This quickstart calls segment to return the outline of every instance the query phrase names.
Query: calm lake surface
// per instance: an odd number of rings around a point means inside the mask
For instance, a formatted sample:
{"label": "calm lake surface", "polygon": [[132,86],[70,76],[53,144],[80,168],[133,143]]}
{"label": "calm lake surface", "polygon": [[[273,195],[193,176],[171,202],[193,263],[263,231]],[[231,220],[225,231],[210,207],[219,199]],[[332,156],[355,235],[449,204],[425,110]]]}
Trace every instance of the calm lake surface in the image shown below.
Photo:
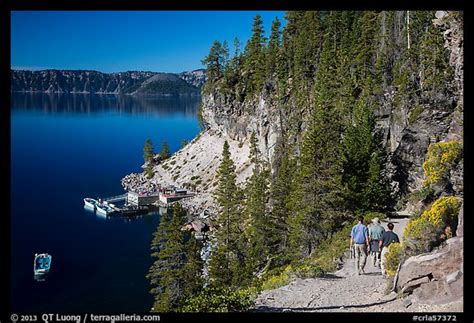
{"label": "calm lake surface", "polygon": [[[26,94],[14,93],[12,97],[11,116],[11,230],[12,249],[11,270],[11,311],[16,312],[149,312],[153,301],[145,276],[151,263],[149,248],[153,233],[160,221],[157,213],[132,220],[99,217],[83,208],[83,197],[104,197],[122,194],[121,178],[131,172],[140,172],[143,161],[143,145],[146,138],[151,138],[157,152],[165,139],[173,152],[179,149],[182,140],[192,140],[199,131],[196,113],[201,98],[140,98],[90,95]],[[44,252],[52,255],[52,269],[45,283],[33,280],[33,266],[34,254]]]}

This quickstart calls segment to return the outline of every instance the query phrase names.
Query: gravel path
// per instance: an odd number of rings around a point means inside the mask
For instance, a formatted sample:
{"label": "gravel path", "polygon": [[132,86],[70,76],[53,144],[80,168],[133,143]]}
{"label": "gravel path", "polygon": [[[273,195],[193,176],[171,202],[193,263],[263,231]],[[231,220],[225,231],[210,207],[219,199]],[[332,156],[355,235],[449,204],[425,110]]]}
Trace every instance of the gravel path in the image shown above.
{"label": "gravel path", "polygon": [[[372,311],[376,312],[387,311],[413,311],[413,308],[405,306],[406,300],[398,299],[396,293],[390,293],[391,281],[383,278],[379,268],[373,265],[373,256],[368,256],[365,268],[365,274],[359,276],[355,275],[355,260],[346,258],[342,268],[336,272],[319,278],[309,279],[297,279],[285,286],[272,290],[265,291],[260,294],[253,310],[258,311],[284,312],[289,311],[320,312],[326,312],[330,311],[345,312]],[[389,220],[395,224],[395,231],[402,239],[402,233],[409,219],[405,218]],[[382,224],[386,227],[386,222]]]}

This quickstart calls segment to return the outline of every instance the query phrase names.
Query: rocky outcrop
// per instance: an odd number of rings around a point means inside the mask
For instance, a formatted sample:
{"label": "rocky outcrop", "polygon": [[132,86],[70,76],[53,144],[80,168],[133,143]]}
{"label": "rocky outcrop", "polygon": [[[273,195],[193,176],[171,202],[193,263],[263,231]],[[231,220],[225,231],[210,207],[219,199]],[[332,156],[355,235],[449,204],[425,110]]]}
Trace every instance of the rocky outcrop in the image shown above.
{"label": "rocky outcrop", "polygon": [[463,274],[464,270],[463,261],[463,225],[464,219],[462,205],[458,217],[458,222],[456,236],[447,240],[443,246],[432,252],[408,258],[402,265],[399,272],[396,289],[406,294],[412,294],[415,302],[423,304],[437,304],[462,303],[463,299]]}
{"label": "rocky outcrop", "polygon": [[258,147],[264,158],[271,162],[274,156],[277,141],[281,135],[281,122],[279,113],[273,102],[271,97],[263,94],[251,100],[242,103],[236,100],[230,101],[224,96],[217,93],[211,93],[203,96],[202,114],[207,126],[215,131],[219,134],[240,142],[248,142],[253,131],[255,132],[258,142]]}
{"label": "rocky outcrop", "polygon": [[79,70],[42,70],[38,71],[18,70],[11,70],[11,92],[71,93],[94,94],[137,94],[160,95],[200,95],[200,89],[206,78],[205,74],[200,70],[189,72],[184,72],[179,74],[136,71],[131,71],[115,73],[102,73],[97,71]]}
{"label": "rocky outcrop", "polygon": [[437,251],[409,258],[405,262],[401,267],[397,285],[397,290],[406,293],[412,293],[418,303],[433,304],[442,304],[457,301],[463,297],[463,237],[455,237],[448,239],[446,245]]}

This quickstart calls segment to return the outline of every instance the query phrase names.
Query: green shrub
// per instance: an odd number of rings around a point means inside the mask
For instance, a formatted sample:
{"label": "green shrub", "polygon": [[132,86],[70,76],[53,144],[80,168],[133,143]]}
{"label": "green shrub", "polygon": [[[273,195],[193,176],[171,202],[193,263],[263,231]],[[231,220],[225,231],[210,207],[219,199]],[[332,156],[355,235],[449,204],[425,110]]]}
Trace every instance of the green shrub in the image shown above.
{"label": "green shrub", "polygon": [[293,270],[291,265],[288,265],[287,267],[274,269],[273,271],[268,273],[262,278],[263,280],[261,284],[261,289],[264,290],[275,289],[283,286],[288,284],[294,276]]}
{"label": "green shrub", "polygon": [[407,198],[409,202],[415,203],[420,201],[425,202],[429,202],[433,200],[435,191],[434,193],[434,189],[428,186],[425,186],[418,190],[416,190],[410,193]]}
{"label": "green shrub", "polygon": [[427,186],[431,184],[437,184],[446,178],[450,171],[457,163],[462,158],[463,146],[462,142],[458,141],[450,141],[444,142],[432,143],[428,148],[427,158],[423,165],[425,176],[425,180],[424,185]]}
{"label": "green shrub", "polygon": [[209,287],[204,289],[198,294],[185,301],[185,302],[181,309],[181,312],[236,312],[245,311],[253,305],[257,296],[257,289],[253,288],[250,288],[235,290],[225,287],[221,288]]}

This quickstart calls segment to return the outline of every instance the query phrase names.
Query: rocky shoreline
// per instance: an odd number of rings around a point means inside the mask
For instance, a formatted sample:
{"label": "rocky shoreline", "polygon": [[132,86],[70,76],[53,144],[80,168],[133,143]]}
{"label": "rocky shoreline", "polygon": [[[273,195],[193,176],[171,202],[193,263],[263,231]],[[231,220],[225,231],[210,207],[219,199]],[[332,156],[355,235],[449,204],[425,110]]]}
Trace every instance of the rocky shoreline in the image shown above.
{"label": "rocky shoreline", "polygon": [[236,167],[237,183],[242,185],[251,174],[253,167],[248,160],[249,152],[249,142],[245,139],[239,141],[230,139],[225,132],[208,129],[198,134],[197,137],[166,160],[154,166],[154,177],[148,180],[143,173],[132,173],[125,176],[121,181],[122,186],[126,191],[147,192],[155,191],[161,187],[172,186],[186,189],[194,193],[193,197],[184,199],[180,202],[190,215],[214,214],[216,210],[213,193],[217,185],[217,170],[220,164],[223,144],[227,140],[229,144],[232,157]]}

